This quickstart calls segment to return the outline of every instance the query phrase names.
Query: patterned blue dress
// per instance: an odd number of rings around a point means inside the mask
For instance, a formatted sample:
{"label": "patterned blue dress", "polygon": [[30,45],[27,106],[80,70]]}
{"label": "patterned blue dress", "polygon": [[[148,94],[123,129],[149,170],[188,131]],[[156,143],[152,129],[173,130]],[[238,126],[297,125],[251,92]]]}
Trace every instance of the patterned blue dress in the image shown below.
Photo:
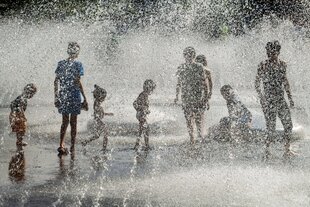
{"label": "patterned blue dress", "polygon": [[77,79],[84,75],[84,70],[81,62],[77,61],[61,60],[63,61],[58,62],[58,64],[57,68],[55,72],[56,73],[56,77],[59,81],[60,86],[59,93],[59,98],[60,106],[58,109],[59,113],[66,115],[73,114],[71,115],[76,115],[80,114],[81,107],[82,107],[80,90],[77,84],[76,83]]}

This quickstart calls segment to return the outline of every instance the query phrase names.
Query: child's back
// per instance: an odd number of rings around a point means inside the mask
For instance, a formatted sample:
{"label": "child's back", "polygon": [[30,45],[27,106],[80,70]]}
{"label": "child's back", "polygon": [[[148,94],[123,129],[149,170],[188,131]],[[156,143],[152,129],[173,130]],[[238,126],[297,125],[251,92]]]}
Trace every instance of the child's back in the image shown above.
{"label": "child's back", "polygon": [[134,102],[133,105],[137,112],[145,114],[145,115],[148,114],[149,110],[149,102],[148,95],[147,93],[143,91],[143,93],[142,91]]}

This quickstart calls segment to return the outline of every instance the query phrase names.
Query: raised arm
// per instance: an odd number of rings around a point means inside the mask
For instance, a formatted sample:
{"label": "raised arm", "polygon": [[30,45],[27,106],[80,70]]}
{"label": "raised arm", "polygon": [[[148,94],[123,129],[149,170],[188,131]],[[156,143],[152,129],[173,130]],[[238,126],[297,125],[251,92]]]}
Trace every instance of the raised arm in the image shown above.
{"label": "raised arm", "polygon": [[181,88],[181,81],[179,76],[178,76],[176,88],[176,97],[174,101],[176,104],[178,101],[178,99]]}

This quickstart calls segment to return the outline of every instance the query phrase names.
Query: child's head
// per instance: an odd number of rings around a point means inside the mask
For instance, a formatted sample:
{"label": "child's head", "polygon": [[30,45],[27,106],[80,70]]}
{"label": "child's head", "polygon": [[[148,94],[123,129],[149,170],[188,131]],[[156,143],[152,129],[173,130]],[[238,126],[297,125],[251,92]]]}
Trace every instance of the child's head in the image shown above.
{"label": "child's head", "polygon": [[186,61],[193,61],[195,59],[196,53],[194,48],[192,47],[186,47],[183,51],[183,55]]}
{"label": "child's head", "polygon": [[70,57],[74,57],[75,58],[79,55],[80,47],[78,43],[76,42],[69,42],[68,44],[67,53],[68,53]]}
{"label": "child's head", "polygon": [[281,46],[279,42],[280,41],[274,40],[276,41],[270,42],[267,43],[265,48],[266,48],[267,55],[269,58],[273,58],[278,56],[280,54]]}
{"label": "child's head", "polygon": [[24,93],[25,97],[29,99],[32,98],[37,91],[37,87],[32,83],[28,84],[24,87],[23,95]]}
{"label": "child's head", "polygon": [[224,99],[227,100],[231,99],[231,98],[233,94],[233,88],[228,84],[229,85],[225,85],[221,87],[220,91]]}
{"label": "child's head", "polygon": [[101,102],[105,100],[107,94],[106,90],[102,88],[95,84],[94,86],[95,90],[93,92],[94,99],[99,101]]}
{"label": "child's head", "polygon": [[206,57],[205,55],[198,55],[196,58],[196,62],[199,63],[200,63],[204,66],[207,66],[207,62]]}
{"label": "child's head", "polygon": [[146,93],[151,94],[156,87],[156,85],[154,81],[150,79],[148,79],[144,82],[143,87],[143,91],[148,92]]}

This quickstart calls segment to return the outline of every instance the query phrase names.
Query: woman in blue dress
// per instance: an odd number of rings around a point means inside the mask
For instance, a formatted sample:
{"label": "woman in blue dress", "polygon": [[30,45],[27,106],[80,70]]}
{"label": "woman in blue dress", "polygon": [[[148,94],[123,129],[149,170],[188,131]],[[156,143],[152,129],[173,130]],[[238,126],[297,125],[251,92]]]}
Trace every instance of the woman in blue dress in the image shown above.
{"label": "woman in blue dress", "polygon": [[[71,130],[71,143],[70,152],[74,152],[75,144],[77,129],[77,117],[80,113],[81,109],[88,110],[88,106],[86,98],[80,79],[84,74],[84,70],[81,62],[74,60],[79,56],[80,46],[75,42],[70,42],[68,46],[67,53],[69,54],[69,58],[65,60],[59,61],[57,68],[55,72],[56,76],[54,83],[55,105],[58,109],[58,113],[62,114],[62,123],[60,133],[60,146],[57,151],[61,154],[67,154],[68,152],[64,145],[64,140],[67,128],[70,122]],[[83,97],[83,103],[81,97],[81,93]]]}

